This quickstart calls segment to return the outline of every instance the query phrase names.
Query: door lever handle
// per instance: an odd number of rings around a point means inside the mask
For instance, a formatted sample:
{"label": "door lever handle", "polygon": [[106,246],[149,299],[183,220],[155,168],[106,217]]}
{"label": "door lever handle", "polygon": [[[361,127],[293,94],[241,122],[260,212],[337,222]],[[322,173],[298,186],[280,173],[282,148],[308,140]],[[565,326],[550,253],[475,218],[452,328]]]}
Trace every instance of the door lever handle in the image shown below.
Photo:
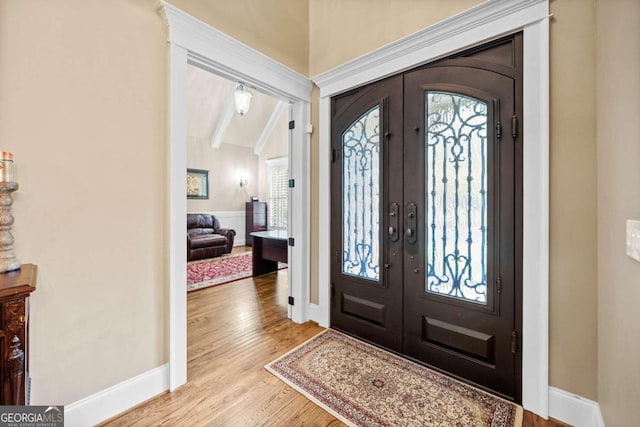
{"label": "door lever handle", "polygon": [[405,232],[408,243],[413,244],[417,243],[417,206],[414,202],[407,204],[407,211],[406,228]]}
{"label": "door lever handle", "polygon": [[388,232],[389,240],[395,243],[399,238],[398,230],[399,228],[399,204],[393,201],[389,206]]}

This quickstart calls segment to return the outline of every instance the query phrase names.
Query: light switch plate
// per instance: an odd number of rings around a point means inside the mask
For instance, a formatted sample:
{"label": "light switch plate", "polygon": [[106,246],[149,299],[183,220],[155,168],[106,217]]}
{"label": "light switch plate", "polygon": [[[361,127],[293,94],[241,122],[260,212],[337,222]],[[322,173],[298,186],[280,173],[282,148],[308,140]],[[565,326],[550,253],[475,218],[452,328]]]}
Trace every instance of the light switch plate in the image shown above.
{"label": "light switch plate", "polygon": [[636,220],[627,220],[626,235],[626,247],[627,255],[636,261],[640,262],[640,221]]}

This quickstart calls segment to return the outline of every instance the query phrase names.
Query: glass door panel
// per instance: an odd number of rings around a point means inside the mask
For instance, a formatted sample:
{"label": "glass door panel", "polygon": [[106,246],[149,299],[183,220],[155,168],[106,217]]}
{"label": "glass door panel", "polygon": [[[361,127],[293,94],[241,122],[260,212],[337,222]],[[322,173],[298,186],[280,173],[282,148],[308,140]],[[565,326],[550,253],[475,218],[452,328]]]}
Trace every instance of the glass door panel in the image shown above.
{"label": "glass door panel", "polygon": [[487,122],[487,104],[477,99],[453,93],[438,91],[425,91],[426,117],[425,151],[426,155],[426,237],[426,292],[487,305]]}
{"label": "glass door panel", "polygon": [[379,282],[380,236],[379,232],[380,208],[379,198],[380,184],[380,106],[375,106],[361,116],[346,129],[341,139],[343,157],[342,168],[342,217],[343,229],[342,244],[342,273]]}

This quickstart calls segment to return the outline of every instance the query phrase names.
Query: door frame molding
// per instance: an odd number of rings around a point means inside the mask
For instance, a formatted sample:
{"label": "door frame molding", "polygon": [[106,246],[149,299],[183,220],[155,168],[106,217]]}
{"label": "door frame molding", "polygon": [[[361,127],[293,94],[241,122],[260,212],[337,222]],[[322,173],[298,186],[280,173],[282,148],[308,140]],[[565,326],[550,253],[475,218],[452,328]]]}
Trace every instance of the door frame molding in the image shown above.
{"label": "door frame molding", "polygon": [[187,337],[186,240],[185,236],[187,205],[185,189],[187,162],[187,64],[199,67],[231,80],[242,81],[249,86],[289,103],[291,107],[291,119],[296,121],[296,127],[290,132],[289,145],[289,173],[296,183],[289,193],[289,205],[296,215],[290,215],[289,232],[295,239],[295,246],[289,248],[289,285],[291,294],[298,303],[289,307],[289,316],[294,322],[301,323],[308,319],[309,279],[310,195],[310,136],[309,132],[311,91],[313,84],[308,78],[197,19],[164,1],[160,1],[156,9],[168,27],[169,63],[169,98],[168,191],[168,276],[169,386],[172,391],[187,382]]}
{"label": "door frame molding", "polygon": [[[319,113],[319,230],[330,230],[330,175],[331,119],[330,97],[410,69],[518,31],[523,31],[523,141],[523,283],[522,402],[525,409],[547,418],[549,402],[549,331],[549,298],[548,281],[549,259],[549,12],[548,0],[504,0],[486,2],[312,78],[320,90]],[[330,310],[330,235],[319,233],[319,305],[312,310],[321,326],[329,326]]]}

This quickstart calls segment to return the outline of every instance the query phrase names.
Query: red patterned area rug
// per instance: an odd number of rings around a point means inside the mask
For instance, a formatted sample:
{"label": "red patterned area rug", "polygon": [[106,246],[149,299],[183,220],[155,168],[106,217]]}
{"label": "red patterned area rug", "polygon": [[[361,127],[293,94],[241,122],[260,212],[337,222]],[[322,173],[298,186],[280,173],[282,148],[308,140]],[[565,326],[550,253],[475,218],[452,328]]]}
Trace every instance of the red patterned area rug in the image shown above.
{"label": "red patterned area rug", "polygon": [[252,276],[252,252],[244,252],[235,254],[225,255],[219,257],[191,262],[187,263],[187,292],[191,291],[222,284]]}
{"label": "red patterned area rug", "polygon": [[351,426],[426,426],[521,427],[523,411],[521,407],[378,348],[330,329],[323,332],[264,367],[272,373],[343,422]]}
{"label": "red patterned area rug", "polygon": [[[191,262],[187,263],[187,292],[223,284],[253,276],[252,275],[252,254],[250,251],[241,253],[225,255],[219,257]],[[279,269],[286,268],[287,264],[279,264]]]}

